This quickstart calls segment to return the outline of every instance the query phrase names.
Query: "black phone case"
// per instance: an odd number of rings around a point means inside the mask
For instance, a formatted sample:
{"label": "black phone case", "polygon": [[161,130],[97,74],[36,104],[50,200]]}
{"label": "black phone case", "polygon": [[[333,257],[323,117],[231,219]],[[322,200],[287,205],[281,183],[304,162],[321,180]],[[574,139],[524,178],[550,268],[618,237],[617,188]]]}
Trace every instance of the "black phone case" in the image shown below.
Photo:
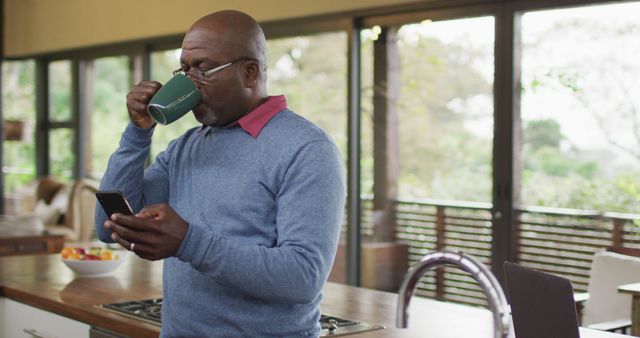
{"label": "black phone case", "polygon": [[133,213],[129,204],[123,194],[119,191],[96,191],[96,197],[98,201],[101,205],[108,217],[115,213],[119,213],[128,215],[132,215]]}

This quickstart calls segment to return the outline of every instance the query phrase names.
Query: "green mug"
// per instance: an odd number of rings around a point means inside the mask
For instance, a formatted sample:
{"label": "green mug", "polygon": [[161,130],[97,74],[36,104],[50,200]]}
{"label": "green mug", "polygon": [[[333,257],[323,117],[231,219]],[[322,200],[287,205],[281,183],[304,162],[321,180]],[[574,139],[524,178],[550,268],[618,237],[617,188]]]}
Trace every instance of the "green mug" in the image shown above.
{"label": "green mug", "polygon": [[151,117],[158,123],[164,125],[170,124],[183,116],[197,106],[201,100],[201,94],[192,81],[183,74],[176,74],[153,96],[147,107],[147,110]]}

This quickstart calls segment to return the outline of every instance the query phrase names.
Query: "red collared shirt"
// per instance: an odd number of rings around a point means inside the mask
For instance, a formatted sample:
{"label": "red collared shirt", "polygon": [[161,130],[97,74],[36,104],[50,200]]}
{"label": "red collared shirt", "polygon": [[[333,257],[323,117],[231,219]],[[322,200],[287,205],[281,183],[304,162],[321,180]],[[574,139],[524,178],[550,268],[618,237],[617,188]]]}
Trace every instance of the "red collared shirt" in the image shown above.
{"label": "red collared shirt", "polygon": [[[254,139],[257,138],[264,126],[279,112],[288,107],[287,106],[285,95],[280,95],[276,96],[269,96],[267,100],[243,117],[228,126],[231,127],[238,125],[246,132],[251,135]],[[201,131],[207,128],[207,126],[203,125],[200,130]]]}
{"label": "red collared shirt", "polygon": [[288,107],[287,106],[285,95],[280,95],[278,96],[269,96],[266,101],[249,113],[241,118],[237,121],[241,128],[251,135],[254,139],[257,138],[260,132],[269,121],[273,117],[279,112]]}

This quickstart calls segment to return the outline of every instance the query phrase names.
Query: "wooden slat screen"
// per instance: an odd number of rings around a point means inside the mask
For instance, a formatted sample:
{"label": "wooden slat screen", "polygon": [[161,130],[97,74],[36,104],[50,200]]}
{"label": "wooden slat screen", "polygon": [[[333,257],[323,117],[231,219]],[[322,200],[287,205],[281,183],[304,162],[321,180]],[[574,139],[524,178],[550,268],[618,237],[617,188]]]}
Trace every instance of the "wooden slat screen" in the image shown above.
{"label": "wooden slat screen", "polygon": [[[410,265],[414,264],[427,253],[437,250],[461,251],[477,258],[485,264],[490,265],[491,253],[491,223],[490,204],[476,203],[466,203],[430,200],[396,202],[397,239],[409,245]],[[446,266],[430,272],[420,280],[416,294],[437,299],[475,305],[487,306],[486,300],[477,282],[465,272],[453,266]]]}
{"label": "wooden slat screen", "polygon": [[571,280],[575,291],[583,292],[587,290],[591,265],[594,253],[609,247],[623,247],[640,248],[640,228],[633,224],[640,219],[640,215],[635,215],[608,213],[599,213],[589,211],[570,209],[536,208],[524,208],[519,211],[516,221],[519,227],[517,238],[517,256],[520,264],[567,278]]}
{"label": "wooden slat screen", "polygon": [[[518,230],[516,248],[517,260],[520,264],[567,278],[572,281],[575,291],[584,292],[587,288],[591,263],[594,253],[609,247],[623,247],[640,249],[640,215],[634,214],[606,213],[572,209],[560,209],[536,207],[528,207],[517,210],[515,222]],[[396,234],[398,241],[409,244],[409,265],[416,263],[427,253],[440,250],[462,251],[477,258],[486,265],[491,266],[491,203],[430,200],[396,200],[395,211],[397,225]],[[469,275],[455,267],[447,266],[430,272],[421,279],[416,290],[417,295],[437,299],[473,305],[487,306],[485,298],[477,282]],[[373,233],[371,217],[372,198],[362,198],[362,233],[365,240]]]}

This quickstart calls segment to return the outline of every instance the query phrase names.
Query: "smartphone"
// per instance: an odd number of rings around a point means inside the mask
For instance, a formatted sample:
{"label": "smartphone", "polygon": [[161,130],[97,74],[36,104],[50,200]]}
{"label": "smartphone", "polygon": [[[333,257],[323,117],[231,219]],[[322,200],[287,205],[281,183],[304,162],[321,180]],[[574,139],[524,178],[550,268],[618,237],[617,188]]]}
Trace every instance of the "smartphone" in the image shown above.
{"label": "smartphone", "polygon": [[128,202],[124,196],[120,191],[96,191],[96,197],[99,202],[107,215],[108,218],[110,218],[112,214],[117,213],[128,215],[133,215],[133,212]]}

